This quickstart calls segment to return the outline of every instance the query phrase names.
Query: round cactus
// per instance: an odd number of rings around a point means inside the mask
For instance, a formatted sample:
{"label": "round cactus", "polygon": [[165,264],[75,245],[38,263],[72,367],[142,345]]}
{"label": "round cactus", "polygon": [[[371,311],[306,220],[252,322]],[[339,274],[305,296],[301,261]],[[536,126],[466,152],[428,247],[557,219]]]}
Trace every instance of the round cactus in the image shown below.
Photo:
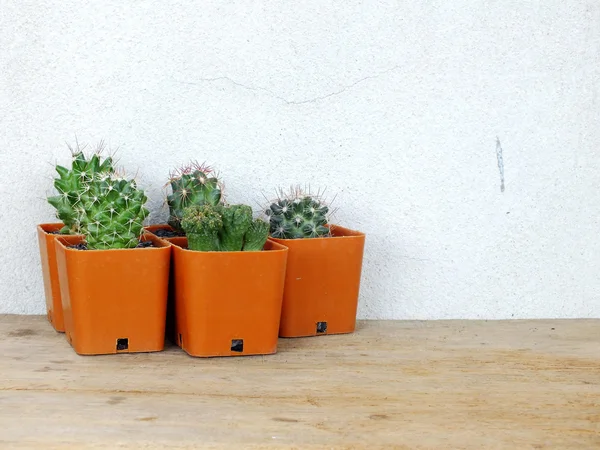
{"label": "round cactus", "polygon": [[90,181],[88,190],[82,197],[81,205],[76,208],[80,218],[82,232],[85,236],[88,249],[116,249],[135,248],[139,243],[139,239],[143,232],[143,222],[149,211],[144,207],[147,198],[143,191],[137,188],[135,181],[126,179],[113,174],[102,174],[96,176]]}
{"label": "round cactus", "polygon": [[316,238],[330,235],[330,230],[328,226],[328,217],[329,209],[318,196],[312,196],[303,192],[299,189],[294,189],[287,195],[283,195],[272,203],[266,210],[270,225],[270,232],[273,237],[283,239]]}
{"label": "round cactus", "polygon": [[216,206],[222,202],[222,184],[214,174],[212,169],[206,166],[194,163],[172,174],[169,182],[172,192],[167,198],[170,213],[168,223],[173,228],[180,233],[184,232],[181,223],[185,208],[194,205],[201,205],[206,204]]}
{"label": "round cactus", "polygon": [[89,189],[89,184],[96,175],[106,173],[111,173],[114,171],[112,158],[108,157],[102,160],[100,154],[103,145],[100,145],[96,153],[88,160],[81,150],[74,151],[73,154],[72,166],[70,170],[62,166],[56,166],[59,177],[55,179],[54,186],[60,195],[48,197],[48,202],[56,208],[58,218],[63,222],[64,226],[60,231],[61,234],[75,234],[80,232],[80,227],[78,215],[76,209],[81,205],[82,197]]}

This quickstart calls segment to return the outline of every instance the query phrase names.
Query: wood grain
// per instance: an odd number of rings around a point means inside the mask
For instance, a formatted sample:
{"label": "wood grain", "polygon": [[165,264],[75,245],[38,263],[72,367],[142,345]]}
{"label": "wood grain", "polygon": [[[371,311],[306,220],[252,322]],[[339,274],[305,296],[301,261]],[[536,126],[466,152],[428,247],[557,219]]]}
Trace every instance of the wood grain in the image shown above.
{"label": "wood grain", "polygon": [[61,334],[56,333],[43,317],[0,316],[0,449],[9,448],[176,448],[421,449],[600,449],[600,320],[480,321],[360,321],[356,334],[280,340],[279,354],[270,356],[205,359],[191,358],[174,346],[161,353],[79,357],[74,353]]}

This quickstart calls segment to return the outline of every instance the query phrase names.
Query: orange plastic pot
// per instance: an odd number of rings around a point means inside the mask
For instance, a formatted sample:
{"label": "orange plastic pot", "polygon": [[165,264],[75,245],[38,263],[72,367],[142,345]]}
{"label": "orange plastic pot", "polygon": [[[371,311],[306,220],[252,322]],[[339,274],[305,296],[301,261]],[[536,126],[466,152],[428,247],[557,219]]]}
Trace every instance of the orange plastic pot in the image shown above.
{"label": "orange plastic pot", "polygon": [[191,356],[202,357],[271,354],[276,353],[287,257],[288,251],[285,247],[268,240],[262,252],[203,252],[187,250],[187,238],[173,238],[175,317],[177,344]]}
{"label": "orange plastic pot", "polygon": [[355,329],[365,238],[365,233],[331,225],[332,237],[297,239],[271,239],[289,248],[286,278],[279,335],[283,337],[299,337],[332,334],[352,333]]}
{"label": "orange plastic pot", "polygon": [[60,230],[64,225],[61,223],[38,224],[37,231],[38,239],[46,302],[47,318],[57,332],[64,332],[64,322],[57,265],[56,261],[55,240],[58,235],[52,233]]}
{"label": "orange plastic pot", "polygon": [[164,347],[166,307],[169,275],[171,244],[147,232],[141,240],[154,242],[154,247],[147,248],[112,250],[75,250],[68,246],[82,242],[83,236],[57,238],[55,243],[66,335],[77,354],[88,355],[161,351]]}

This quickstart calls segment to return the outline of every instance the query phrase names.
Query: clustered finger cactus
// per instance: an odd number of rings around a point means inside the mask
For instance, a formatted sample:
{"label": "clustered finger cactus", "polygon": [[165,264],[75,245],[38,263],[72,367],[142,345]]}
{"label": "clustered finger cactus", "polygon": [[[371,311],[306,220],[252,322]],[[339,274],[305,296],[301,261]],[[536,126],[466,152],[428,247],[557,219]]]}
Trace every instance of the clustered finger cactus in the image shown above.
{"label": "clustered finger cactus", "polygon": [[48,198],[48,201],[56,210],[57,217],[63,222],[64,226],[60,231],[61,234],[76,234],[80,232],[80,225],[77,210],[81,205],[82,197],[89,189],[89,184],[96,175],[107,173],[111,173],[114,171],[112,158],[108,157],[102,160],[100,154],[103,145],[100,145],[96,153],[88,160],[82,151],[78,149],[73,154],[72,166],[70,170],[62,166],[55,167],[59,177],[55,179],[54,186],[59,194]]}
{"label": "clustered finger cactus", "polygon": [[143,221],[149,213],[145,206],[147,198],[144,192],[138,188],[134,180],[130,180],[113,174],[98,174],[89,183],[89,188],[82,196],[81,205],[76,208],[80,218],[82,233],[86,236],[87,249],[123,249],[136,247],[143,232]]}
{"label": "clustered finger cactus", "polygon": [[322,237],[330,235],[330,230],[328,226],[329,219],[328,218],[329,209],[318,196],[314,196],[305,193],[299,189],[293,189],[287,195],[282,192],[279,198],[273,202],[265,211],[269,219],[270,228],[270,232],[273,237],[283,239],[293,239]]}
{"label": "clustered finger cactus", "polygon": [[219,251],[219,233],[222,228],[223,224],[221,216],[212,205],[194,205],[185,209],[184,210],[183,218],[181,224],[186,233],[188,240],[188,247],[193,250],[200,251]]}
{"label": "clustered finger cactus", "polygon": [[198,251],[261,251],[268,237],[268,224],[260,219],[252,220],[252,208],[246,205],[194,205],[185,209],[181,224],[188,238],[188,249]]}
{"label": "clustered finger cactus", "polygon": [[201,205],[205,204],[216,206],[222,202],[222,185],[220,181],[214,174],[212,169],[204,165],[199,165],[195,163],[176,171],[178,172],[172,174],[169,182],[172,192],[167,198],[170,213],[168,223],[174,230],[180,233],[184,232],[181,222],[184,214],[184,209],[193,205]]}
{"label": "clustered finger cactus", "polygon": [[269,233],[269,224],[263,220],[259,219],[254,219],[251,223],[245,235],[244,240],[243,251],[259,251],[263,248]]}

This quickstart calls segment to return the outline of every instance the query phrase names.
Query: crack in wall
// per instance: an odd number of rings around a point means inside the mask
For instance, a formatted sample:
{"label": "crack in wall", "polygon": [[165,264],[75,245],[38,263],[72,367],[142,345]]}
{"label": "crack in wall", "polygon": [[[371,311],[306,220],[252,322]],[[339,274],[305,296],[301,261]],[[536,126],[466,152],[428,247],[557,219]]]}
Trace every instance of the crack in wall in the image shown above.
{"label": "crack in wall", "polygon": [[388,73],[396,70],[401,67],[397,65],[395,66],[373,75],[366,76],[348,85],[344,86],[339,90],[323,95],[303,100],[289,100],[264,87],[247,85],[239,82],[227,76],[214,77],[210,78],[200,78],[196,81],[183,81],[175,79],[172,80],[178,83],[197,86],[206,82],[211,82],[226,81],[238,87],[248,90],[257,92],[260,91],[267,93],[274,98],[279,100],[289,105],[300,105],[310,103],[315,103],[328,98],[339,95],[368,80],[377,78]]}
{"label": "crack in wall", "polygon": [[504,172],[503,151],[499,138],[497,136],[496,143],[496,150],[499,172],[500,173],[501,187],[500,185],[501,192],[505,192],[505,181]]}

